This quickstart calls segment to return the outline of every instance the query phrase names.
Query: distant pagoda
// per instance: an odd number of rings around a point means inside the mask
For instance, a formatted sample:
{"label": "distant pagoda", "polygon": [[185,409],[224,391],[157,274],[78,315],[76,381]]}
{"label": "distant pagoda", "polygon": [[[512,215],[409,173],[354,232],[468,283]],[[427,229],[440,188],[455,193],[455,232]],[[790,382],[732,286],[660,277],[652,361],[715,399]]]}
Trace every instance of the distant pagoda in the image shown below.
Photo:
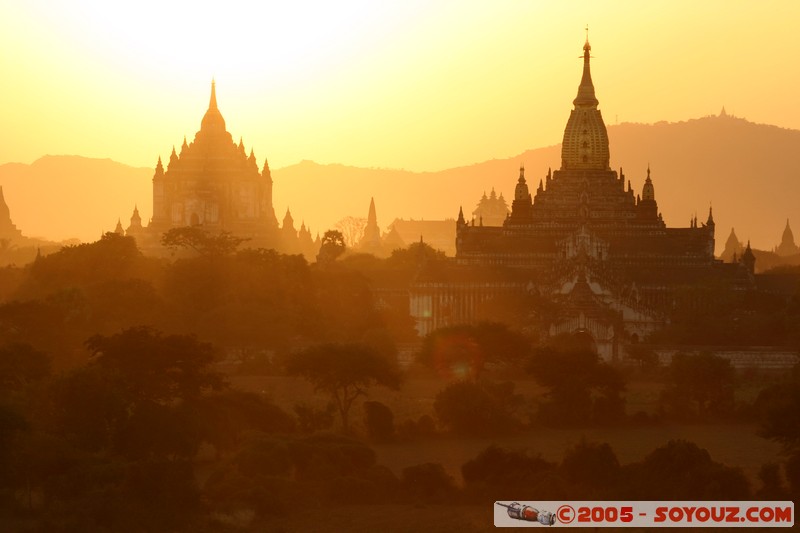
{"label": "distant pagoda", "polygon": [[502,226],[510,212],[506,201],[502,193],[498,196],[493,187],[488,198],[485,192],[473,212],[473,218],[480,224],[490,226]]}
{"label": "distant pagoda", "polygon": [[795,243],[792,231],[790,227],[789,220],[787,219],[781,242],[774,250],[777,255],[784,257],[794,255],[800,253],[800,248]]}

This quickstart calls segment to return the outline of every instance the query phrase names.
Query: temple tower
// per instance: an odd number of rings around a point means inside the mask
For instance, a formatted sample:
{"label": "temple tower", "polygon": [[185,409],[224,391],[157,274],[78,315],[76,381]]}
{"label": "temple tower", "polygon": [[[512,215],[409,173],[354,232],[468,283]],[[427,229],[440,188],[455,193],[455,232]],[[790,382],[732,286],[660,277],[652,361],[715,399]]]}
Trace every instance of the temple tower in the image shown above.
{"label": "temple tower", "polygon": [[562,145],[562,170],[575,169],[586,169],[609,170],[609,142],[606,128],[598,107],[599,102],[596,97],[590,70],[590,55],[591,47],[589,43],[587,29],[587,38],[583,48],[584,52],[583,57],[584,61],[583,72],[577,95],[573,102],[574,108],[571,112],[564,134]]}

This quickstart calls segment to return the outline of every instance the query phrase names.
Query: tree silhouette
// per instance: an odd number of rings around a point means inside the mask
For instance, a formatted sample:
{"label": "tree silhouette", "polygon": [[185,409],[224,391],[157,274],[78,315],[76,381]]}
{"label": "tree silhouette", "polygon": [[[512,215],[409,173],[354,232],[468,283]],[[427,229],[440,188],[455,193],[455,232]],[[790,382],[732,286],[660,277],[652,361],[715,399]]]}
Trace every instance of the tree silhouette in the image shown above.
{"label": "tree silhouette", "polygon": [[334,261],[345,252],[346,248],[345,239],[341,231],[336,230],[327,230],[323,236],[317,258],[317,262],[330,262]]}
{"label": "tree silhouette", "polygon": [[675,414],[693,414],[701,418],[711,415],[718,415],[730,412],[734,402],[735,371],[728,360],[707,352],[696,355],[679,353],[674,356],[669,368],[671,387],[664,392],[664,400]]}
{"label": "tree silhouette", "polygon": [[336,223],[335,228],[341,232],[346,246],[353,247],[357,245],[363,236],[367,221],[365,218],[360,218],[351,216],[347,216]]}
{"label": "tree silhouette", "polygon": [[480,377],[486,363],[501,365],[513,364],[530,355],[530,342],[521,334],[510,329],[507,325],[495,322],[482,322],[475,325],[462,325],[445,327],[434,331],[425,337],[418,358],[421,363],[433,368],[443,377],[455,377],[459,379]]}
{"label": "tree silhouette", "polygon": [[800,364],[797,364],[789,376],[761,391],[755,403],[756,409],[760,423],[760,434],[764,437],[781,443],[787,452],[800,457],[800,405]]}
{"label": "tree silhouette", "polygon": [[209,368],[214,356],[213,347],[186,335],[164,335],[150,328],[137,327],[109,336],[96,335],[86,342],[92,356],[89,364],[57,379],[50,388],[46,400],[46,415],[54,432],[75,443],[79,448],[89,451],[110,451],[132,459],[151,457],[192,457],[199,445],[201,436],[197,425],[197,412],[192,408],[205,390],[222,388],[221,376]]}
{"label": "tree silhouette", "polygon": [[624,416],[624,401],[621,396],[624,386],[623,378],[615,368],[601,361],[596,353],[581,346],[582,340],[578,338],[563,339],[565,345],[562,349],[543,347],[535,350],[527,369],[539,384],[549,389],[547,395],[550,401],[542,404],[539,414],[540,420],[552,425],[565,425],[592,422],[604,425],[620,421]]}
{"label": "tree silhouette", "polygon": [[371,349],[359,344],[335,344],[331,343],[318,345],[293,354],[287,362],[286,369],[289,374],[303,377],[313,385],[315,390],[329,394],[334,402],[340,415],[344,432],[349,432],[349,412],[355,401],[362,396],[366,396],[370,386],[379,385],[397,389],[400,383],[399,373],[394,364]]}
{"label": "tree silhouette", "polygon": [[519,425],[513,414],[519,403],[520,397],[514,393],[514,386],[512,382],[493,384],[486,382],[480,383],[472,381],[457,381],[450,384],[438,393],[433,404],[437,418],[443,426],[460,435],[490,436],[512,432],[518,429]]}
{"label": "tree silhouette", "polygon": [[7,391],[18,391],[23,389],[31,383],[47,376],[50,371],[50,360],[46,354],[35,349],[28,344],[16,343],[11,343],[0,348],[0,397]]}
{"label": "tree silhouette", "polygon": [[214,350],[211,345],[197,341],[192,335],[164,335],[154,329],[146,327],[135,327],[111,336],[95,335],[85,343],[93,356],[92,365],[118,378],[123,389],[130,398],[167,403],[177,400],[197,398],[203,390],[218,389],[222,386],[221,376],[208,368],[214,359]]}
{"label": "tree silhouette", "polygon": [[223,256],[233,254],[240,244],[249,239],[237,237],[231,233],[224,231],[214,235],[198,226],[185,226],[171,229],[164,233],[161,240],[163,245],[173,250],[180,249],[190,249],[204,256]]}

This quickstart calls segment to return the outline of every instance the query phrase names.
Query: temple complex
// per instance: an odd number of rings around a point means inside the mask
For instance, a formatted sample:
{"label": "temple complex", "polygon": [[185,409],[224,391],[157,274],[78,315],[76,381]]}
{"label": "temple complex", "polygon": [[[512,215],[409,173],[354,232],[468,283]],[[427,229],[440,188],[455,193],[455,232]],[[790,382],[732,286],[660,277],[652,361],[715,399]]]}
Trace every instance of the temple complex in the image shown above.
{"label": "temple complex", "polygon": [[524,166],[520,167],[510,212],[500,225],[494,226],[475,218],[467,222],[461,209],[456,224],[456,261],[448,273],[421,274],[412,288],[410,304],[420,335],[447,324],[474,321],[481,306],[490,300],[524,294],[541,296],[554,302],[560,311],[549,319],[548,335],[579,332],[591,334],[599,353],[607,359],[615,358],[622,343],[635,341],[664,325],[682,294],[682,288],[720,282],[733,289],[740,289],[753,282],[754,260],[750,245],[736,264],[725,265],[714,257],[715,224],[711,207],[704,221],[693,216],[688,227],[667,228],[657,205],[657,173],[643,168],[642,187],[636,192],[622,170],[611,169],[608,137],[590,71],[591,47],[587,39],[583,49],[583,73],[564,132],[560,168],[548,172],[534,185],[529,185]]}

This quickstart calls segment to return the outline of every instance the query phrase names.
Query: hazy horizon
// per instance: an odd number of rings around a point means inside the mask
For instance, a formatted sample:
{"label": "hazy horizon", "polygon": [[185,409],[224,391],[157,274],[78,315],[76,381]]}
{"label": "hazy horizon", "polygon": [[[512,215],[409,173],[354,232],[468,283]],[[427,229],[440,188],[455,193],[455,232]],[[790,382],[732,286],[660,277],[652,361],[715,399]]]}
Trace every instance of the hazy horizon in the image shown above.
{"label": "hazy horizon", "polygon": [[[37,3],[0,6],[0,42],[15,53],[0,57],[0,66],[9,78],[0,112],[3,133],[0,162],[31,164],[46,155],[69,155],[113,161],[152,172],[159,157],[166,162],[173,147],[193,139],[207,106],[210,80],[216,78],[218,105],[235,142],[241,138],[248,153],[253,148],[259,169],[267,159],[276,175],[305,161],[363,169],[404,170],[417,173],[449,172],[560,145],[580,77],[586,23],[592,47],[592,75],[605,125],[680,123],[718,114],[721,109],[752,122],[800,131],[800,111],[794,104],[793,45],[800,4],[776,1],[769,10],[747,3],[711,2],[695,5],[656,2],[633,8],[609,2],[562,6],[533,2],[505,2],[491,6],[412,3],[384,6],[352,1],[334,6],[262,6],[245,2],[213,9],[177,4],[117,7],[86,0],[67,7]],[[382,228],[396,218],[448,218],[480,199],[472,189],[437,196],[440,206],[434,212],[410,201],[398,206],[396,183],[384,181],[331,198],[322,207],[314,204],[302,188],[277,181],[274,208],[280,217],[290,207],[296,219],[322,232],[343,216],[364,216],[370,198],[375,196]],[[737,221],[749,193],[698,190],[692,202],[678,202],[668,195],[658,197],[667,223],[683,227],[694,212],[704,213],[710,203],[719,209],[718,241],[726,239],[731,225],[742,226],[741,239],[754,238],[763,249],[773,247],[786,218],[796,218],[788,207],[775,206],[775,220]],[[85,192],[87,198],[124,203],[73,236],[31,226],[24,218],[42,218],[40,202],[8,199],[14,221],[27,234],[51,238],[90,237],[112,229],[117,217],[125,221],[136,203],[146,218],[153,196],[145,191],[132,197],[127,189]],[[611,167],[628,169],[638,192],[646,162],[654,164],[657,191],[665,191],[665,179],[679,182],[693,170],[676,166],[682,155],[654,145],[624,156],[611,140]],[[510,198],[515,177],[504,173],[482,176],[478,190],[495,188]],[[561,162],[557,156],[528,170],[536,179]],[[787,179],[767,176],[778,205]],[[45,216],[61,227],[70,214],[63,205]],[[71,176],[73,188],[82,181]]]}

